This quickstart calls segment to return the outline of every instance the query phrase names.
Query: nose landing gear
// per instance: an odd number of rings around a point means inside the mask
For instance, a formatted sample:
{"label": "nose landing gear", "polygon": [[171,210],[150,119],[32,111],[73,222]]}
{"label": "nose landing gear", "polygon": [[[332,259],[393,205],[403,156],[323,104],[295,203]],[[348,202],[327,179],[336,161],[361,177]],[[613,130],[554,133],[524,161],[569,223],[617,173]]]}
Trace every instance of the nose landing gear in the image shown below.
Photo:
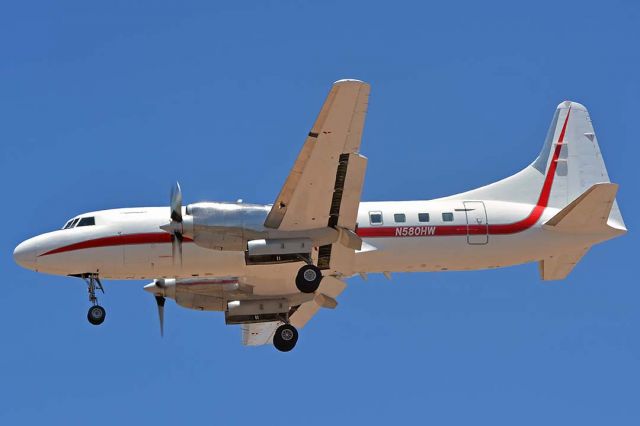
{"label": "nose landing gear", "polygon": [[96,289],[99,289],[104,295],[104,289],[99,279],[97,274],[87,274],[82,277],[88,285],[89,300],[92,305],[88,310],[87,319],[93,325],[99,325],[103,323],[106,316],[106,312],[104,308],[98,304],[98,300],[96,296]]}

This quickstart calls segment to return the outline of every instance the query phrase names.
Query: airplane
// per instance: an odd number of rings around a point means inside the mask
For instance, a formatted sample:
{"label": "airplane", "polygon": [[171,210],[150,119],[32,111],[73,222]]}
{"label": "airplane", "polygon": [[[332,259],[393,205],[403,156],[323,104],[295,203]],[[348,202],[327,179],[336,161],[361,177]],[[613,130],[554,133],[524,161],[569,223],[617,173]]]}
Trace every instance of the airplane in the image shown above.
{"label": "airplane", "polygon": [[359,152],[371,86],[359,80],[340,80],[334,83],[282,188],[271,206],[239,202],[197,202],[184,206],[181,187],[177,182],[171,193],[169,207],[122,208],[84,213],[68,220],[61,229],[33,237],[16,246],[13,256],[17,264],[37,272],[83,278],[87,283],[90,305],[87,317],[92,325],[102,324],[107,311],[98,304],[97,291],[105,292],[101,279],[133,280],[152,279],[143,289],[155,296],[162,335],[164,327],[164,308],[167,297],[186,309],[224,312],[226,324],[241,324],[243,345],[273,344],[278,351],[288,352],[296,346],[299,331],[321,308],[334,309],[349,277],[374,273],[484,270],[538,261],[541,280],[564,279],[593,245],[627,233],[616,199],[618,185],[610,182],[587,108],[577,102],[565,101],[558,104],[539,156],[519,173],[480,188],[433,200],[361,202],[367,159]]}

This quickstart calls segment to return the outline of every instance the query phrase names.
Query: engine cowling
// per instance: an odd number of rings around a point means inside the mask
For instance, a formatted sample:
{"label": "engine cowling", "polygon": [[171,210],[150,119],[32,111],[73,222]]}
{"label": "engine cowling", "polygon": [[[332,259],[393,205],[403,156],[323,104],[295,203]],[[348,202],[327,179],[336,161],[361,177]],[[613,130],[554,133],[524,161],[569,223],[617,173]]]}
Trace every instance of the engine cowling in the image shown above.
{"label": "engine cowling", "polygon": [[175,300],[177,304],[186,308],[197,310],[216,311],[224,311],[227,309],[226,300],[241,295],[250,294],[252,290],[245,285],[239,283],[237,279],[229,278],[201,279],[203,278],[191,278],[189,279],[158,279],[145,287],[145,289],[157,296],[161,296]]}
{"label": "engine cowling", "polygon": [[266,206],[247,204],[211,202],[189,204],[187,208],[184,223],[184,235],[192,239],[199,246],[210,249],[236,251],[246,251],[248,241],[267,237],[267,232],[264,227],[264,222],[270,208]]}

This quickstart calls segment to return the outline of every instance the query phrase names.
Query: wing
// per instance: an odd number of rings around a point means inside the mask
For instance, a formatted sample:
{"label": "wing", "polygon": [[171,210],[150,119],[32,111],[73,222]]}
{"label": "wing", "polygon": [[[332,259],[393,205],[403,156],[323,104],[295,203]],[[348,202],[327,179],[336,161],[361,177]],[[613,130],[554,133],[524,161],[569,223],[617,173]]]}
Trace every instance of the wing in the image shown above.
{"label": "wing", "polygon": [[[291,324],[299,329],[304,327],[311,318],[323,307],[332,309],[336,307],[337,303],[334,299],[339,296],[347,285],[341,280],[332,276],[328,276],[323,278],[316,295],[313,300],[301,304],[289,318]],[[268,344],[272,343],[272,339],[276,330],[283,322],[274,322],[242,324],[242,341],[244,345],[254,346]]]}
{"label": "wing", "polygon": [[338,226],[354,230],[367,159],[359,154],[362,133],[367,109],[370,86],[366,83],[355,80],[340,80],[334,84],[317,118],[289,175],[265,221],[265,227],[283,230],[304,230],[332,226]]}

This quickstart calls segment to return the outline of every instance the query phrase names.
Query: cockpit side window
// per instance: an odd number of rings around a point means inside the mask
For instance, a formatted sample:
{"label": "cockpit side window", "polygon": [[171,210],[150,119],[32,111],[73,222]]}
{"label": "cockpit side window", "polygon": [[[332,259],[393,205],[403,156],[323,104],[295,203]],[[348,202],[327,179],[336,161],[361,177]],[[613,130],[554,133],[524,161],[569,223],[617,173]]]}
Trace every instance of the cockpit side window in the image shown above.
{"label": "cockpit side window", "polygon": [[69,226],[69,228],[71,228],[75,227],[77,223],[79,220],[79,218],[75,218],[77,219],[74,219],[72,223]]}
{"label": "cockpit side window", "polygon": [[63,227],[62,229],[68,229],[71,225],[73,221],[73,219],[72,219],[67,222],[66,223]]}
{"label": "cockpit side window", "polygon": [[84,217],[82,218],[81,218],[77,225],[78,227],[85,226],[91,226],[95,225],[95,218],[93,217]]}

